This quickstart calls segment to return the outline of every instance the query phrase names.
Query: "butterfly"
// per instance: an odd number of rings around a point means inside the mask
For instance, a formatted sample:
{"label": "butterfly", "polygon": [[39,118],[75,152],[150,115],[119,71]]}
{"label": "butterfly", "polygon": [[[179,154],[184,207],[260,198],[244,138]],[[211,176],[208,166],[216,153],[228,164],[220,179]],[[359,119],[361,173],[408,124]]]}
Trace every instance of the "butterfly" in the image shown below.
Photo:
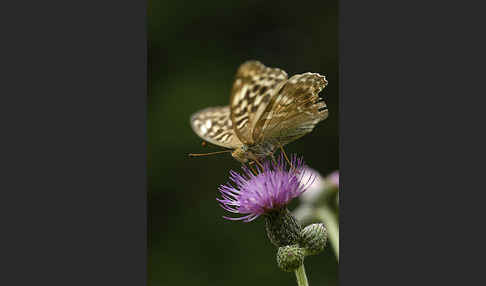
{"label": "butterfly", "polygon": [[317,94],[328,84],[325,76],[309,72],[288,77],[286,72],[280,69],[267,67],[257,61],[247,61],[240,65],[237,71],[231,93],[229,106],[209,107],[193,114],[190,119],[191,126],[195,133],[207,142],[233,150],[232,155],[235,159],[243,163],[260,160],[269,155],[273,154],[274,151],[312,131],[315,125],[328,117],[328,110],[326,104]]}

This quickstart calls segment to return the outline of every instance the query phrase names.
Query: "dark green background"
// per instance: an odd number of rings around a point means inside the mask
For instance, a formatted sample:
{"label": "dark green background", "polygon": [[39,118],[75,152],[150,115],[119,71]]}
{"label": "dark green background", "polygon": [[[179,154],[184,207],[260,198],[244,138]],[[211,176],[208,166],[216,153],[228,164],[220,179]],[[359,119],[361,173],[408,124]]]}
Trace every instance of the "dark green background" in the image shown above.
{"label": "dark green background", "polygon": [[[314,131],[286,147],[287,153],[297,153],[304,156],[305,161],[324,175],[338,168],[338,16],[337,1],[307,1],[149,1],[148,22],[149,55],[148,138],[148,232],[149,285],[296,285],[294,274],[280,271],[275,262],[276,250],[266,238],[261,218],[251,223],[225,221],[221,216],[227,214],[216,202],[217,188],[228,180],[228,171],[240,166],[228,153],[202,158],[188,158],[186,154],[222,150],[214,146],[201,147],[201,139],[190,129],[189,116],[204,107],[228,104],[230,91],[236,69],[245,60],[256,59],[268,66],[283,68],[290,75],[311,71],[326,75],[329,83],[321,94],[327,103],[330,115],[328,119],[318,124]],[[310,285],[337,285],[338,264],[330,247],[323,254],[306,258],[305,263]]]}

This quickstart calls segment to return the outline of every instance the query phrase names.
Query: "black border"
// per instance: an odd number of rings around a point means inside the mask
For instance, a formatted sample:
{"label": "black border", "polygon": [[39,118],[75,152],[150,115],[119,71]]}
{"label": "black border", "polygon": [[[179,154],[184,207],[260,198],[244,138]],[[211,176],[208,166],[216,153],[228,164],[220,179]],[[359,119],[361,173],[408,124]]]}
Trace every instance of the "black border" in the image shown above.
{"label": "black border", "polygon": [[0,280],[0,285],[146,285],[146,102],[147,86],[146,1],[79,1],[73,2],[33,1],[29,4],[24,2],[1,8],[7,31],[2,34],[2,73],[6,76],[1,84],[2,104],[2,165],[4,172],[1,180],[2,240],[2,260],[4,267]]}
{"label": "black border", "polygon": [[480,78],[484,55],[484,44],[479,44],[477,35],[484,34],[484,18],[479,7],[469,8],[471,4],[425,1],[360,1],[340,0],[340,62],[341,66],[340,127],[340,184],[340,285],[420,285],[424,284],[443,285],[474,284],[473,271],[477,267],[468,256],[476,254],[480,246],[474,244],[470,233],[483,223],[473,211],[482,208],[477,204],[483,200],[470,197],[470,189],[483,189],[479,183],[474,188],[471,180],[483,167],[471,168],[471,160],[483,152],[484,145],[477,135],[483,133],[482,104],[476,103],[483,90]]}
{"label": "black border", "polygon": [[[5,268],[0,277],[1,285],[146,285],[146,174],[145,169],[146,131],[146,2],[85,1],[74,4],[41,1],[28,4],[24,2],[2,9],[8,29],[3,35],[2,90],[2,170],[2,258]],[[458,193],[458,189],[483,189],[468,182],[481,168],[466,172],[469,162],[462,158],[474,158],[484,146],[473,147],[476,137],[470,138],[463,130],[470,129],[476,134],[483,134],[482,118],[471,118],[470,114],[481,115],[480,105],[471,101],[482,97],[481,72],[473,71],[484,50],[480,44],[465,37],[482,38],[484,23],[480,23],[482,8],[464,11],[465,4],[452,5],[415,2],[341,0],[341,91],[340,108],[341,144],[340,279],[342,285],[393,284],[442,284],[472,281],[472,273],[459,277],[460,266],[469,267],[469,259],[457,253],[475,253],[477,249],[466,249],[472,243],[457,235],[462,228],[475,229],[471,211],[480,200]]]}

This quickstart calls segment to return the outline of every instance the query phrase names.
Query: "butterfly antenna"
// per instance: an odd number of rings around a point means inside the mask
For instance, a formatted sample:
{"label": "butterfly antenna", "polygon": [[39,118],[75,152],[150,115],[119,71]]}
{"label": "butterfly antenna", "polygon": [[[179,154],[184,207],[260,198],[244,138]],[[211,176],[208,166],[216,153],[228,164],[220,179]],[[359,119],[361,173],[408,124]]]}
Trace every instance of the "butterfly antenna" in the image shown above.
{"label": "butterfly antenna", "polygon": [[208,153],[203,153],[197,154],[191,153],[187,155],[190,157],[197,157],[213,155],[218,154],[232,152],[232,150],[223,150],[225,151],[220,151]]}

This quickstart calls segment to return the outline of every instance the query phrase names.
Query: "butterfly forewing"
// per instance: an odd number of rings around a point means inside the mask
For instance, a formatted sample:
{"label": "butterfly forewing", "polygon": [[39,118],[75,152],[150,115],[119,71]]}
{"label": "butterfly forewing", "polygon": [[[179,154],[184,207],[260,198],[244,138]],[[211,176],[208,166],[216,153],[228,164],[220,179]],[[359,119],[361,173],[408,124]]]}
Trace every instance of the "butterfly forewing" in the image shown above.
{"label": "butterfly forewing", "polygon": [[266,67],[258,61],[248,61],[241,65],[237,72],[233,86],[230,99],[231,119],[233,123],[233,129],[240,140],[244,143],[250,145],[254,143],[253,130],[258,121],[260,116],[266,108],[271,99],[281,85],[287,78],[286,72],[280,69]]}
{"label": "butterfly forewing", "polygon": [[238,138],[234,132],[232,123],[230,117],[230,109],[228,105],[223,107],[212,107],[204,109],[192,115],[190,120],[192,128],[196,134],[205,140],[213,144],[224,147],[235,149],[242,146],[242,142]]}

